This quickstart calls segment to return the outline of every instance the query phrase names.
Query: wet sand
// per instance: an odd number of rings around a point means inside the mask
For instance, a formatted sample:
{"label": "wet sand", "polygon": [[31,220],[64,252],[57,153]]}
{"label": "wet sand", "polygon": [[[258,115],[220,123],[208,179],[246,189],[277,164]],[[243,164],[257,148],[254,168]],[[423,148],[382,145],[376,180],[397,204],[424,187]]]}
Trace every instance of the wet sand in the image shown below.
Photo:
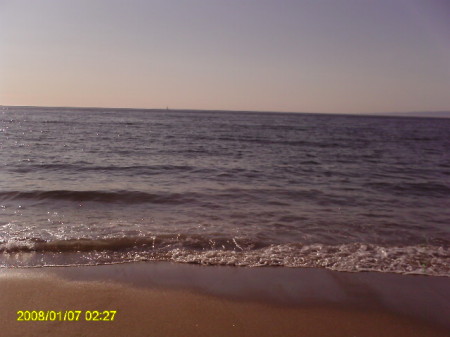
{"label": "wet sand", "polygon": [[[0,269],[0,324],[2,336],[207,336],[434,336],[450,336],[450,327],[447,319],[450,315],[449,296],[450,283],[448,278],[371,273],[341,273],[318,269],[206,267],[165,263],[138,263],[108,266],[20,269]],[[55,321],[17,322],[17,310],[78,310],[83,311],[78,321]],[[85,321],[84,313],[88,310],[117,310],[115,318],[112,322]]]}

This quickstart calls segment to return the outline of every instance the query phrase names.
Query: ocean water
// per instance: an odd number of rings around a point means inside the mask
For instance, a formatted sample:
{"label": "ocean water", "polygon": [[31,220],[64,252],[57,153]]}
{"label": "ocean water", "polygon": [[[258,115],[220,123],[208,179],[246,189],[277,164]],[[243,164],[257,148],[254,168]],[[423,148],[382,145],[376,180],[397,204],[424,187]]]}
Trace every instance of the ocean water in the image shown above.
{"label": "ocean water", "polygon": [[376,271],[450,276],[450,119],[238,112],[60,108],[0,107],[0,267],[75,265],[91,265],[140,261],[168,261],[214,265],[252,266],[319,267],[345,271]]}

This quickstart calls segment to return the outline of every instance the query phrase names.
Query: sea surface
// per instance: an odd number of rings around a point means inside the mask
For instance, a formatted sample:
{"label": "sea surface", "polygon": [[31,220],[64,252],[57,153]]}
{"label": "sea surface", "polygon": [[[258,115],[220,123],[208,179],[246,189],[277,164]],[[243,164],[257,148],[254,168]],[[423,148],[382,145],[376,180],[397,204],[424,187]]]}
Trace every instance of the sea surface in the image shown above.
{"label": "sea surface", "polygon": [[450,276],[450,119],[213,111],[8,107],[0,107],[0,267],[80,265],[92,265],[141,261],[168,261],[209,265],[307,267],[318,267],[344,271],[373,271]]}

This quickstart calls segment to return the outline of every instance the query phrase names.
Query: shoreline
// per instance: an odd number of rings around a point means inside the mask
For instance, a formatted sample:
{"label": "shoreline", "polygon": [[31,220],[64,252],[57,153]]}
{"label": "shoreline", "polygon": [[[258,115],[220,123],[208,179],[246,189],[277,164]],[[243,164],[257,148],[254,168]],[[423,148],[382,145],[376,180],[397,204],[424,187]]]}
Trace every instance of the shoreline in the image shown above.
{"label": "shoreline", "polygon": [[[37,335],[60,336],[101,336],[118,335],[139,336],[251,336],[255,335],[268,336],[276,334],[286,336],[347,336],[352,334],[366,336],[394,335],[399,336],[449,336],[450,324],[447,319],[450,313],[450,281],[446,278],[424,276],[375,273],[352,273],[334,272],[326,269],[209,267],[162,262],[142,262],[129,264],[76,267],[46,268],[0,269],[0,324],[8,336],[33,336]],[[117,319],[113,322],[17,322],[17,310],[95,310],[118,310]]]}

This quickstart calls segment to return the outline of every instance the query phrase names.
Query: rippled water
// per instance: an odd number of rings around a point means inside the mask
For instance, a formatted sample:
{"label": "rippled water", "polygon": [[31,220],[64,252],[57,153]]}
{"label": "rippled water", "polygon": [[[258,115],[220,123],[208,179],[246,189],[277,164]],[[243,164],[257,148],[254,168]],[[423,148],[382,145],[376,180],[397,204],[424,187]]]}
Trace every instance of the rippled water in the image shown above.
{"label": "rippled water", "polygon": [[423,273],[433,275],[450,275],[450,119],[339,116],[299,114],[105,109],[37,108],[4,107],[0,112],[0,266],[27,266],[112,263],[146,260],[165,260],[195,263],[257,266],[272,265],[295,267],[322,267],[349,271],[370,270]]}

